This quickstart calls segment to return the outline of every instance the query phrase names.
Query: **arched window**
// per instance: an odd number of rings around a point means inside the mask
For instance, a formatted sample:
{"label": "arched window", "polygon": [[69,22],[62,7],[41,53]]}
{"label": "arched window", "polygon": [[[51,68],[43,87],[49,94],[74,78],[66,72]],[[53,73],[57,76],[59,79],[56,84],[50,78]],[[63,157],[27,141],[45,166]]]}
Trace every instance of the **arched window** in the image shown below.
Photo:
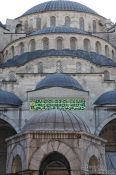
{"label": "arched window", "polygon": [[71,37],[73,38],[70,38],[70,49],[72,50],[76,50],[77,40],[75,37]]}
{"label": "arched window", "polygon": [[33,30],[33,19],[30,19],[29,24],[29,32],[32,32]]}
{"label": "arched window", "polygon": [[84,31],[84,20],[82,16],[79,20],[79,25],[81,30]]}
{"label": "arched window", "polygon": [[51,16],[50,19],[50,25],[51,27],[55,27],[56,25],[56,17],[55,16]]}
{"label": "arched window", "polygon": [[90,158],[88,167],[89,171],[89,174],[98,174],[99,168],[99,162],[97,158],[96,159],[96,155],[95,157],[94,155]]}
{"label": "arched window", "polygon": [[22,163],[21,159],[19,155],[17,155],[14,159],[12,165],[12,173],[15,173],[23,171],[22,170]]}
{"label": "arched window", "polygon": [[14,46],[12,46],[11,49],[11,54],[13,58],[14,56]]}
{"label": "arched window", "polygon": [[36,27],[37,29],[41,29],[41,18],[36,18]]}
{"label": "arched window", "polygon": [[27,65],[26,65],[25,69],[26,73],[33,73],[34,71],[33,66],[29,64]]}
{"label": "arched window", "polygon": [[76,63],[76,73],[81,73],[81,63],[77,62],[79,63]]}
{"label": "arched window", "polygon": [[93,32],[96,32],[96,20],[93,20]]}
{"label": "arched window", "polygon": [[112,59],[115,59],[114,49],[113,51],[112,49]]}
{"label": "arched window", "polygon": [[96,43],[96,53],[101,54],[101,44],[98,40]]}
{"label": "arched window", "polygon": [[104,79],[105,81],[110,80],[110,75],[109,71],[105,70],[104,73]]}
{"label": "arched window", "polygon": [[15,32],[18,33],[22,32],[22,24],[17,24],[16,27]]}
{"label": "arched window", "polygon": [[57,48],[58,50],[62,50],[63,48],[63,38],[59,37],[57,39]]}
{"label": "arched window", "polygon": [[35,41],[33,38],[32,40],[30,40],[29,46],[29,50],[30,52],[34,51],[36,46]]}
{"label": "arched window", "polygon": [[19,45],[19,50],[20,54],[24,53],[24,43],[22,41]]}
{"label": "arched window", "polygon": [[43,50],[48,50],[49,48],[49,39],[47,37],[42,39],[43,43]]}
{"label": "arched window", "polygon": [[63,72],[62,62],[60,60],[56,62],[56,72],[59,73]]}
{"label": "arched window", "polygon": [[0,53],[0,64],[4,63],[3,62],[3,58],[4,58],[2,53]]}
{"label": "arched window", "polygon": [[38,64],[38,73],[43,73],[43,64],[44,63],[40,62]]}
{"label": "arched window", "polygon": [[71,21],[69,16],[66,16],[65,19],[65,26],[70,27],[70,25]]}
{"label": "arched window", "polygon": [[25,32],[28,32],[28,23],[27,19],[24,23],[24,28]]}
{"label": "arched window", "polygon": [[9,72],[9,80],[12,81],[16,81],[16,75],[14,71],[10,71],[12,72]]}
{"label": "arched window", "polygon": [[90,68],[90,73],[94,73],[94,67],[92,65]]}
{"label": "arched window", "polygon": [[6,50],[5,55],[6,59],[8,56],[8,50]]}
{"label": "arched window", "polygon": [[108,45],[105,45],[105,53],[106,57],[109,57],[109,49]]}
{"label": "arched window", "polygon": [[84,39],[84,50],[86,51],[90,51],[91,47],[90,44],[90,40],[88,39]]}

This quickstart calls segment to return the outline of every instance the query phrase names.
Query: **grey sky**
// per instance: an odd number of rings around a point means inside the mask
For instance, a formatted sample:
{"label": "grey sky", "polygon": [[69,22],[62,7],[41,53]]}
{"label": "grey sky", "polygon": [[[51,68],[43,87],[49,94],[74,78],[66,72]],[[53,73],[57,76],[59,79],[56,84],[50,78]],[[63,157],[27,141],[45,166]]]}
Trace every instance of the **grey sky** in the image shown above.
{"label": "grey sky", "polygon": [[[5,23],[7,17],[8,18],[12,19],[17,17],[21,15],[26,11],[32,7],[40,3],[47,1],[47,0],[43,1],[45,0],[2,0],[2,2],[0,4],[0,21],[2,21],[2,23]],[[114,0],[74,0],[89,7],[94,10],[101,15],[107,18],[113,20],[111,21],[116,22],[116,9],[115,11],[116,5],[116,1]]]}

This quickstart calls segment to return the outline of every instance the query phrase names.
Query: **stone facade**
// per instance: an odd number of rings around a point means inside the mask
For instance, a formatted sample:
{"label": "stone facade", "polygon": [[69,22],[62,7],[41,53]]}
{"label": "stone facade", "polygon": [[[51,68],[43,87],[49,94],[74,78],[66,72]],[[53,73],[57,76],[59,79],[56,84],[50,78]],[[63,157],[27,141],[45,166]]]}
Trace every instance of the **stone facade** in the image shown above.
{"label": "stone facade", "polygon": [[[16,19],[7,19],[6,24],[4,25],[0,24],[0,81],[1,91],[11,92],[17,95],[17,97],[21,99],[23,105],[9,104],[9,99],[5,97],[4,101],[0,101],[0,122],[4,121],[6,125],[0,124],[0,130],[3,126],[5,130],[10,132],[8,136],[4,135],[4,139],[0,134],[1,141],[5,144],[4,150],[2,147],[1,156],[4,151],[7,156],[4,161],[4,168],[6,164],[6,169],[0,168],[0,174],[3,175],[16,173],[16,171],[20,170],[19,174],[23,172],[29,174],[38,174],[42,160],[54,152],[60,153],[57,157],[64,156],[70,165],[71,175],[84,174],[89,174],[89,162],[91,158],[94,163],[90,163],[93,168],[97,166],[95,162],[99,161],[99,171],[96,171],[92,174],[100,174],[111,173],[111,171],[116,174],[116,167],[110,167],[108,163],[112,159],[107,159],[107,156],[113,151],[116,160],[116,142],[115,138],[116,128],[116,92],[112,95],[116,87],[116,27],[111,21],[90,10],[86,9],[88,7],[75,10],[67,10],[63,3],[69,4],[69,1],[59,1],[57,0],[50,3],[62,3],[62,9],[60,5],[54,11],[51,7],[47,10],[42,10],[39,5],[37,8],[38,12],[34,12],[32,11],[24,14]],[[74,113],[80,117],[88,126],[90,130],[90,133],[80,132],[77,133],[73,132],[71,137],[69,140],[70,131],[58,133],[51,132],[46,135],[48,133],[34,131],[22,133],[23,128],[34,116],[41,112],[30,110],[30,101],[33,99],[84,99],[86,103],[86,106],[84,110],[75,110]],[[59,86],[47,87],[47,82],[43,89],[36,89],[36,85],[50,75],[59,74],[64,74],[78,81],[84,90],[62,87],[59,80]],[[105,92],[111,92],[111,96],[105,97],[103,103],[100,101],[98,105],[95,103],[98,98],[102,96]],[[7,141],[7,152],[5,139],[10,136],[12,136]],[[104,103],[108,98],[111,99],[111,103]],[[107,136],[103,136],[105,131],[107,131]],[[80,135],[80,139],[76,137],[76,134]],[[110,139],[109,132],[113,133]],[[47,3],[43,4],[42,8]],[[104,141],[107,140],[108,144]],[[105,150],[105,144],[106,146],[106,153]],[[17,133],[14,137],[13,135]],[[60,168],[65,168],[61,166]]]}

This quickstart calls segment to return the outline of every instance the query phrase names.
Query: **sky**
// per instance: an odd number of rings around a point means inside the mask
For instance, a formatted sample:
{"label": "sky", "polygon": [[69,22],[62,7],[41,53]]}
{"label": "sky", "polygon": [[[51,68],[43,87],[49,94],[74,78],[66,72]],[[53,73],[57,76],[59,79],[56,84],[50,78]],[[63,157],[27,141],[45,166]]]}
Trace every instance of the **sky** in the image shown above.
{"label": "sky", "polygon": [[[0,0],[3,2],[0,2],[0,21],[4,24],[6,23],[6,19],[13,19],[20,16],[26,11],[32,7],[40,3],[42,3],[49,0]],[[87,6],[96,11],[96,12],[102,16],[106,17],[107,19],[111,19],[111,21],[115,23],[116,21],[116,0],[73,0],[71,1],[76,1]]]}

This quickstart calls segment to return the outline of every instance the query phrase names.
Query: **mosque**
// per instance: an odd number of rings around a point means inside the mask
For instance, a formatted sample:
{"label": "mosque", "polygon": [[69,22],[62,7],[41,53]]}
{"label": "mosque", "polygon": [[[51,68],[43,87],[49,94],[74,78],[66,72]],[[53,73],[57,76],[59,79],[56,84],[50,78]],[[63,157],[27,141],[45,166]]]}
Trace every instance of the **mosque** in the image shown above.
{"label": "mosque", "polygon": [[109,19],[107,19],[88,7],[79,3],[68,0],[51,0],[37,5],[28,10],[23,14],[15,19],[7,19],[5,26],[0,22],[0,158],[0,175],[93,175],[116,175],[116,25]]}

